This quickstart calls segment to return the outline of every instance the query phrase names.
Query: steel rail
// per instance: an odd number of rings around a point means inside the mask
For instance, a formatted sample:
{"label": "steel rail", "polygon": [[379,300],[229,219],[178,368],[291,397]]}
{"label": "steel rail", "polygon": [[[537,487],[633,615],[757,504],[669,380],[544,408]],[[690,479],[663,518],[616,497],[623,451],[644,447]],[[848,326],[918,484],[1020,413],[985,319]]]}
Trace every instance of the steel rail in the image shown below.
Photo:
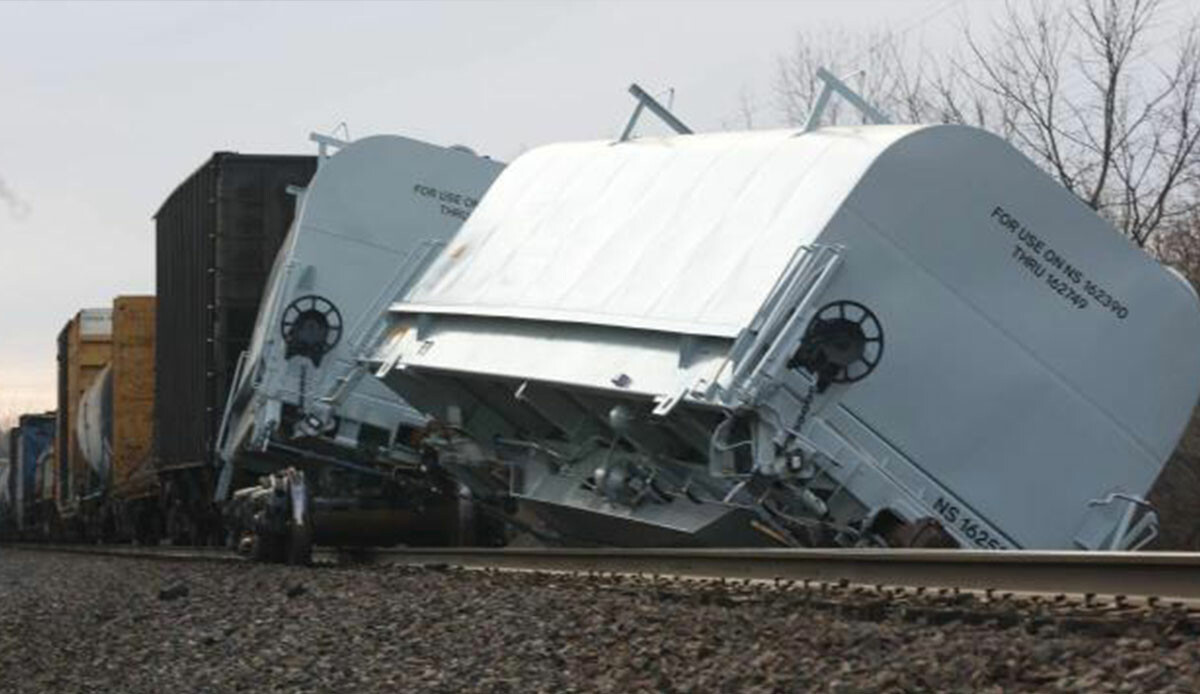
{"label": "steel rail", "polygon": [[633,573],[732,579],[769,579],[915,587],[936,587],[1013,592],[1116,595],[1200,600],[1200,553],[1160,552],[1086,552],[877,549],[609,549],[512,548],[492,549],[464,548],[407,548],[380,550],[380,557],[400,564],[443,564],[460,567],[557,571]]}
{"label": "steel rail", "polygon": [[[1166,552],[996,551],[896,549],[768,549],[468,548],[373,548],[344,551],[321,547],[315,549],[317,559],[360,560],[410,566],[446,565],[464,568],[589,573],[652,574],[703,578],[777,580],[994,591],[1024,593],[1117,595],[1200,601],[1200,553]],[[20,549],[163,560],[241,562],[246,558],[221,548],[69,545],[7,544],[0,549]]]}
{"label": "steel rail", "polygon": [[247,561],[244,557],[222,547],[156,546],[80,544],[56,544],[21,542],[16,543],[0,543],[0,562],[7,550],[75,554],[138,559],[192,561],[236,562]]}

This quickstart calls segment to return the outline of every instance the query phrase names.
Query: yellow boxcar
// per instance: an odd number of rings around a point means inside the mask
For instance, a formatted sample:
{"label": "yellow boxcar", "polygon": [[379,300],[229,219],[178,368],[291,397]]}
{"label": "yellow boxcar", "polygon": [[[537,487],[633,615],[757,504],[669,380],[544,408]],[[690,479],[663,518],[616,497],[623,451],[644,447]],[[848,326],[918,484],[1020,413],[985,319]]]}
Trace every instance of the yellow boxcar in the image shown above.
{"label": "yellow boxcar", "polygon": [[127,502],[158,495],[158,479],[153,463],[153,428],[155,377],[155,321],[156,299],[152,296],[123,296],[115,299],[113,307],[112,376],[112,495]]}

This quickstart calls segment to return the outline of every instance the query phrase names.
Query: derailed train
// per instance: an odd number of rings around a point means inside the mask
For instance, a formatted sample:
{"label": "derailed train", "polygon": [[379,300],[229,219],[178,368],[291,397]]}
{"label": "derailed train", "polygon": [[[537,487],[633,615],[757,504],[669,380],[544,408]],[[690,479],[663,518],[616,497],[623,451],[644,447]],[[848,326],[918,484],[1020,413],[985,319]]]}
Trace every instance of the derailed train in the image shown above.
{"label": "derailed train", "polygon": [[[266,274],[291,220],[293,201],[287,187],[307,183],[315,167],[315,157],[216,153],[174,190],[156,214],[156,297],[118,298],[113,307],[85,309],[69,320],[58,338],[57,412],[51,416],[55,444],[46,465],[46,485],[22,501],[25,508],[38,507],[39,516],[0,510],[6,534],[26,538],[154,541],[165,536],[177,543],[213,543],[222,537],[219,514],[211,502],[211,437],[220,419],[232,364],[248,340]],[[123,322],[123,303],[138,319]]]}
{"label": "derailed train", "polygon": [[[421,465],[452,477],[473,499],[558,542],[627,545],[850,545],[1118,549],[1142,547],[1155,536],[1157,516],[1143,498],[1178,440],[1200,390],[1200,367],[1190,350],[1200,336],[1200,304],[1188,283],[1124,241],[1112,228],[1003,141],[969,126],[870,126],[701,135],[556,145],[528,152],[502,172],[463,227],[418,278],[397,262],[399,294],[380,322],[345,353],[357,383],[367,369],[430,419],[420,431]],[[337,243],[310,254],[314,286],[336,294],[356,262]],[[315,423],[300,435],[336,437],[337,397],[295,401],[294,418]],[[379,212],[378,224],[407,229],[404,217]],[[319,240],[302,230],[293,241],[296,250]],[[358,212],[382,209],[366,195]]]}
{"label": "derailed train", "polygon": [[987,548],[1137,548],[1154,537],[1157,517],[1143,498],[1177,441],[1200,391],[1200,367],[1189,354],[1200,332],[1200,303],[1188,283],[1125,242],[1113,229],[1000,139],[968,127],[867,125],[562,144],[532,150],[505,169],[465,152],[398,138],[372,138],[340,145],[300,195],[297,216],[271,275],[249,349],[238,365],[210,458],[194,464],[234,532],[267,558],[302,555],[310,542],[346,536],[330,512],[352,509],[350,535],[405,526],[389,540],[414,540],[423,526],[444,541],[466,511],[496,516],[554,542],[625,545],[956,546]]}
{"label": "derailed train", "polygon": [[[288,252],[279,253],[298,209],[306,220],[327,225],[330,209],[354,200],[355,188],[325,184],[314,197],[304,192],[318,165],[318,157],[217,153],[174,190],[157,213],[157,297],[119,297],[111,308],[81,310],[59,333],[58,412],[23,418],[11,440],[55,442],[24,456],[32,480],[35,457],[40,484],[15,484],[0,501],[0,534],[29,538],[155,542],[165,537],[178,544],[205,544],[237,539],[240,515],[225,493],[216,496],[218,439],[224,432],[226,402],[241,374],[239,356],[252,342],[260,350],[265,342],[253,334],[256,312],[297,324],[287,345],[321,366],[325,350],[306,340],[314,333],[312,306],[275,306],[276,292],[263,293],[278,280],[312,281],[312,269],[296,274]],[[398,425],[419,425],[424,418],[402,403],[374,379],[341,396],[352,408],[342,411],[336,447],[312,438],[239,457],[239,468],[227,467],[223,489],[243,487],[259,476],[294,465],[310,472],[308,486],[320,524],[310,540],[342,544],[449,543],[473,539],[474,524],[447,479],[417,473],[412,457],[378,454],[398,447]],[[460,182],[464,195],[480,196],[501,165],[460,148],[450,149],[403,140],[413,146],[396,152],[405,174],[426,184],[459,172],[439,169],[442,158],[474,177]],[[375,261],[366,277],[379,273],[394,258],[387,254],[389,228],[374,228],[383,245],[370,246],[362,262]],[[440,215],[439,236],[448,238],[466,215]],[[389,180],[386,168],[375,180],[392,195],[413,183]],[[364,308],[351,303],[337,319],[356,320]],[[377,142],[386,150],[390,138],[369,138],[364,147],[370,158]],[[337,181],[344,163],[331,166],[321,179]],[[354,324],[338,325],[335,334],[354,339]],[[266,547],[265,556],[281,558],[280,547]],[[307,394],[305,372],[301,367],[300,395]],[[334,352],[323,364],[342,368]],[[361,412],[362,422],[351,426],[350,416]]]}

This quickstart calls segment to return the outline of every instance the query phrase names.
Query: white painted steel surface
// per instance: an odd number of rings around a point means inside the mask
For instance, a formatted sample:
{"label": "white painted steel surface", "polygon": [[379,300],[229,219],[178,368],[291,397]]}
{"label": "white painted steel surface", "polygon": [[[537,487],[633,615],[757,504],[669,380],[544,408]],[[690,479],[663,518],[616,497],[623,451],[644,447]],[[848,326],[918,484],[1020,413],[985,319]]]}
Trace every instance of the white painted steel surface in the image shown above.
{"label": "white painted steel surface", "polygon": [[[547,382],[565,387],[669,399],[684,389],[691,406],[723,406],[731,402],[705,385],[730,386],[729,347],[754,319],[790,260],[808,244],[840,249],[840,264],[816,301],[859,300],[879,315],[887,347],[878,369],[860,383],[834,386],[816,400],[807,434],[840,462],[831,473],[869,506],[900,508],[906,517],[938,516],[967,545],[964,517],[994,530],[1000,547],[1055,548],[1087,545],[1116,524],[1117,506],[1092,504],[1112,493],[1144,495],[1173,449],[1200,391],[1200,307],[1190,286],[1143,253],[1001,139],[976,129],[958,126],[865,126],[812,130],[714,134],[556,145],[534,149],[508,167],[462,230],[393,313],[401,325],[379,358],[385,365]],[[438,318],[424,336],[407,329],[420,314]],[[688,345],[681,334],[711,338]]]}
{"label": "white painted steel surface", "polygon": [[880,128],[853,139],[823,131],[800,137],[789,131],[705,135],[611,143],[560,144],[539,148],[521,157],[502,178],[447,253],[427,273],[408,300],[416,305],[436,305],[437,310],[553,319],[732,337],[747,324],[798,245],[814,241],[876,154],[903,132],[904,128]]}

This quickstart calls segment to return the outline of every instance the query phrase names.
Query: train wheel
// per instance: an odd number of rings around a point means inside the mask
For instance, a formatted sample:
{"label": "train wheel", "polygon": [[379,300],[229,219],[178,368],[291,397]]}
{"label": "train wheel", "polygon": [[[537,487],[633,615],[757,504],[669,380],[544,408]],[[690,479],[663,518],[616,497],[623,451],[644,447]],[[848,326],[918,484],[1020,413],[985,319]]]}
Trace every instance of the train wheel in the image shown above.
{"label": "train wheel", "polygon": [[192,521],[189,525],[187,533],[187,543],[192,546],[202,546],[206,545],[206,534],[201,524],[192,519]]}
{"label": "train wheel", "polygon": [[312,520],[310,512],[311,496],[304,473],[293,468],[284,472],[288,499],[287,511],[286,562],[292,565],[307,565],[311,563],[313,537]]}
{"label": "train wheel", "polygon": [[290,523],[286,543],[286,564],[309,566],[312,560],[312,531],[310,526],[306,525],[301,527]]}
{"label": "train wheel", "polygon": [[189,546],[194,544],[194,519],[184,506],[175,506],[170,509],[167,518],[167,537],[172,545]]}
{"label": "train wheel", "polygon": [[158,544],[160,537],[160,525],[157,511],[151,503],[142,502],[138,508],[131,514],[133,518],[133,535],[136,543],[145,546],[153,546]]}
{"label": "train wheel", "polygon": [[98,539],[101,544],[112,544],[118,540],[118,525],[115,513],[111,507],[105,507],[100,514],[100,520],[98,532]]}
{"label": "train wheel", "polygon": [[253,561],[268,563],[281,563],[285,560],[288,550],[286,537],[270,533],[255,533],[253,536],[250,555]]}

